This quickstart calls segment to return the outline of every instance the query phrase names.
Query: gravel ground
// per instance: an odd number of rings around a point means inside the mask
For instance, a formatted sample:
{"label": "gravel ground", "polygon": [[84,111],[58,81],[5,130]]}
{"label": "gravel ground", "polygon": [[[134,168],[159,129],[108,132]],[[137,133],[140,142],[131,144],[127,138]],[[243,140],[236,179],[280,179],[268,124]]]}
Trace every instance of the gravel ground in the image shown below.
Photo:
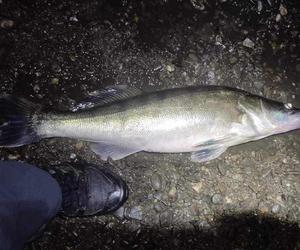
{"label": "gravel ground", "polygon": [[[138,87],[145,91],[191,85],[225,85],[239,88],[300,107],[300,5],[299,1],[255,0],[244,1],[232,0],[199,0],[183,1],[159,0],[155,1],[137,0],[42,1],[26,0],[0,0],[0,92],[22,96],[54,110],[68,109],[90,92],[108,85],[125,84]],[[85,218],[64,218],[59,216],[52,221],[40,239],[28,245],[28,249],[164,249],[171,247],[177,249],[300,249],[300,133],[297,131],[234,147],[217,159],[204,164],[190,162],[188,154],[162,154],[138,153],[114,163],[113,170],[126,180],[130,189],[130,196],[127,203],[113,216],[97,216]],[[86,143],[67,139],[48,139],[35,144],[13,149],[0,149],[0,159],[15,159],[32,163],[47,170],[58,163],[83,160],[97,164],[103,163],[98,156],[91,152]]]}

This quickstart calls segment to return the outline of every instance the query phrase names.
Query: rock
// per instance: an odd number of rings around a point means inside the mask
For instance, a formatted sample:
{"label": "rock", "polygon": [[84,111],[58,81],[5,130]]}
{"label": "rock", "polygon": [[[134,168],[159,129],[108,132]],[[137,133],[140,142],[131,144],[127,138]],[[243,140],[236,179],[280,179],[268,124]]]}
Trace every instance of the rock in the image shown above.
{"label": "rock", "polygon": [[279,11],[281,16],[286,16],[288,14],[288,10],[281,4],[280,3]]}
{"label": "rock", "polygon": [[123,206],[121,207],[114,212],[113,215],[115,215],[117,218],[121,220],[124,219],[125,215],[125,209]]}
{"label": "rock", "polygon": [[70,159],[74,159],[73,160],[76,158],[76,154],[75,153],[71,153],[70,155]]}
{"label": "rock", "polygon": [[51,84],[57,85],[58,83],[59,85],[59,79],[57,78],[52,78],[51,80]]}
{"label": "rock", "polygon": [[166,70],[171,73],[172,72],[176,71],[175,70],[175,66],[172,64],[168,64],[170,65],[166,65]]}
{"label": "rock", "polygon": [[141,206],[135,206],[127,210],[126,211],[126,217],[137,220],[142,220],[143,216],[142,210]]}
{"label": "rock", "polygon": [[80,150],[83,146],[84,145],[83,142],[79,141],[81,142],[79,142],[75,144],[75,148],[78,150]]}
{"label": "rock", "polygon": [[281,19],[281,15],[279,14],[277,14],[275,20],[277,22],[279,22]]}
{"label": "rock", "polygon": [[300,64],[297,64],[296,67],[296,71],[299,72],[300,72]]}
{"label": "rock", "polygon": [[257,2],[257,9],[259,13],[262,11],[263,7],[262,2],[259,0]]}
{"label": "rock", "polygon": [[160,203],[155,203],[153,207],[156,212],[159,213],[160,213],[166,210],[166,206],[164,204]]}
{"label": "rock", "polygon": [[272,213],[276,214],[277,213],[280,211],[281,207],[279,204],[274,204],[276,205],[273,205],[271,209]]}
{"label": "rock", "polygon": [[77,17],[76,16],[72,16],[68,19],[73,22],[78,22],[79,21]]}
{"label": "rock", "polygon": [[162,189],[162,178],[159,174],[155,173],[151,176],[151,177],[150,181],[153,188],[153,189],[157,191]]}
{"label": "rock", "polygon": [[13,27],[14,25],[14,21],[7,19],[3,19],[5,20],[1,20],[0,23],[0,27],[4,29],[8,29]]}
{"label": "rock", "polygon": [[203,182],[199,182],[195,183],[192,183],[192,189],[197,193],[201,193],[203,184],[201,183]]}
{"label": "rock", "polygon": [[177,190],[175,186],[171,187],[171,188],[168,193],[168,197],[171,202],[175,202],[177,200],[178,196]]}
{"label": "rock", "polygon": [[165,213],[160,214],[159,219],[161,227],[162,226],[168,226],[172,224],[173,220],[173,214],[171,212],[167,211],[163,212]]}
{"label": "rock", "polygon": [[224,203],[223,202],[223,196],[222,198],[221,194],[214,194],[211,199],[212,203],[216,205]]}
{"label": "rock", "polygon": [[248,38],[246,38],[243,42],[243,46],[250,48],[253,48],[255,45],[253,41]]}
{"label": "rock", "polygon": [[38,93],[40,90],[40,86],[36,84],[37,85],[34,85],[33,89],[35,93]]}
{"label": "rock", "polygon": [[235,57],[231,57],[230,56],[229,61],[231,64],[234,64],[239,60]]}

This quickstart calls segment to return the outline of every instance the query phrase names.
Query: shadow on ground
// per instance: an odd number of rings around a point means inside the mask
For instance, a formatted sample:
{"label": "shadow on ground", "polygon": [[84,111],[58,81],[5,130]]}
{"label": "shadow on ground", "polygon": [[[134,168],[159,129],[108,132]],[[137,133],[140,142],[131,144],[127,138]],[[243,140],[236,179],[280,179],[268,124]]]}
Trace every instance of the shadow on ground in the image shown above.
{"label": "shadow on ground", "polygon": [[[267,216],[260,216],[245,213],[245,214],[223,216],[216,220],[211,228],[203,229],[197,221],[191,222],[191,227],[187,229],[175,230],[177,229],[170,229],[140,228],[136,230],[130,230],[123,228],[116,229],[109,227],[109,224],[103,225],[95,223],[90,223],[86,225],[90,230],[82,230],[80,235],[66,233],[64,236],[60,231],[60,222],[55,220],[52,224],[52,234],[46,236],[52,239],[47,241],[47,249],[56,249],[57,243],[63,239],[66,245],[60,249],[86,249],[86,243],[89,242],[90,249],[265,249],[300,249],[300,227],[295,223],[289,223]],[[28,249],[43,249],[42,245],[38,241],[31,244]],[[70,232],[78,225],[69,223],[68,227]]]}

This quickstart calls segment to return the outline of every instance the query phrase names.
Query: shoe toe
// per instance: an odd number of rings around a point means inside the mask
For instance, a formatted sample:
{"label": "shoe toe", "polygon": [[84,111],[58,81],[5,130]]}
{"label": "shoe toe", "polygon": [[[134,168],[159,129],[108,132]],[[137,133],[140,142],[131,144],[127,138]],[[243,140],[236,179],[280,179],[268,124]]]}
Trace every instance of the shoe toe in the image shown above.
{"label": "shoe toe", "polygon": [[113,173],[107,169],[98,169],[94,167],[89,167],[88,172],[89,185],[88,196],[89,196],[87,210],[84,212],[87,214],[104,214],[112,212],[118,209],[127,200],[128,196],[128,189],[126,183],[118,176]]}

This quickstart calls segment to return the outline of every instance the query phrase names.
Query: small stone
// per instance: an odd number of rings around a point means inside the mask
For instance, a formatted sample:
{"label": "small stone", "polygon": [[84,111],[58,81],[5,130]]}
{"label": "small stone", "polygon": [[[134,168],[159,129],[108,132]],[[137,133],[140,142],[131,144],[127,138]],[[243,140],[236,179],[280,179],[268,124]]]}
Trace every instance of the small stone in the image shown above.
{"label": "small stone", "polygon": [[197,204],[192,204],[191,207],[191,214],[194,216],[199,216],[201,211],[200,210],[199,205]]}
{"label": "small stone", "polygon": [[218,205],[216,204],[221,204],[223,201],[223,199],[221,195],[219,194],[214,194],[211,199],[212,203]]}
{"label": "small stone", "polygon": [[155,203],[153,207],[154,209],[157,213],[160,213],[166,210],[166,206],[164,204],[160,203],[156,203],[156,205]]}
{"label": "small stone", "polygon": [[159,191],[157,190],[161,190],[162,186],[162,178],[159,174],[155,173],[151,176],[150,182],[151,180],[151,184],[154,190]]}
{"label": "small stone", "polygon": [[174,186],[169,190],[168,195],[168,197],[171,202],[175,202],[177,200],[178,196],[177,190],[175,186]]}
{"label": "small stone", "polygon": [[80,150],[83,146],[83,142],[79,142],[75,144],[75,148],[78,150]]}
{"label": "small stone", "polygon": [[246,38],[243,42],[243,46],[250,48],[253,48],[255,45],[253,41],[248,38]]}
{"label": "small stone", "polygon": [[279,204],[274,204],[276,205],[273,205],[271,209],[272,213],[276,214],[277,213],[280,211],[281,207]]}
{"label": "small stone", "polygon": [[296,71],[299,72],[300,72],[300,64],[297,64],[296,67]]}
{"label": "small stone", "polygon": [[129,211],[126,211],[126,213],[127,217],[133,219],[138,220],[142,220],[142,214],[143,216],[142,209],[140,206],[135,206],[131,208],[130,207]]}
{"label": "small stone", "polygon": [[119,219],[121,220],[124,219],[125,215],[125,209],[122,205],[120,208],[116,210],[113,214],[115,216]]}
{"label": "small stone", "polygon": [[166,66],[166,70],[171,73],[172,72],[176,71],[175,70],[175,66],[172,64],[170,64]]}
{"label": "small stone", "polygon": [[197,193],[201,193],[202,187],[203,186],[202,182],[197,182],[199,183],[192,183],[192,189]]}
{"label": "small stone", "polygon": [[73,22],[78,22],[79,21],[77,17],[76,16],[72,16],[68,19]]}
{"label": "small stone", "polygon": [[231,57],[230,56],[229,61],[231,64],[234,64],[239,60],[235,57]]}
{"label": "small stone", "polygon": [[57,78],[52,78],[51,80],[51,84],[57,85],[58,83],[59,85],[59,79]]}
{"label": "small stone", "polygon": [[275,20],[277,22],[279,22],[281,19],[281,15],[279,14],[277,14]]}
{"label": "small stone", "polygon": [[288,13],[287,9],[281,4],[280,3],[279,11],[281,16],[286,16]]}
{"label": "small stone", "polygon": [[268,207],[261,203],[260,203],[258,207],[259,212],[261,212],[263,214],[267,214],[269,211]]}
{"label": "small stone", "polygon": [[4,29],[12,28],[14,25],[14,21],[7,19],[3,19],[5,20],[1,20],[0,23],[0,27]]}
{"label": "small stone", "polygon": [[9,160],[15,160],[19,158],[19,155],[15,155],[9,154],[8,157]]}
{"label": "small stone", "polygon": [[37,85],[34,85],[33,89],[35,93],[38,93],[40,90],[40,86],[36,84]]}
{"label": "small stone", "polygon": [[70,159],[74,159],[73,160],[76,158],[76,154],[75,153],[71,153],[70,155]]}
{"label": "small stone", "polygon": [[161,227],[162,226],[168,226],[172,224],[173,220],[173,214],[171,212],[165,211],[164,213],[160,214],[159,219]]}
{"label": "small stone", "polygon": [[257,2],[257,9],[259,13],[262,11],[263,6],[261,1],[259,0]]}

